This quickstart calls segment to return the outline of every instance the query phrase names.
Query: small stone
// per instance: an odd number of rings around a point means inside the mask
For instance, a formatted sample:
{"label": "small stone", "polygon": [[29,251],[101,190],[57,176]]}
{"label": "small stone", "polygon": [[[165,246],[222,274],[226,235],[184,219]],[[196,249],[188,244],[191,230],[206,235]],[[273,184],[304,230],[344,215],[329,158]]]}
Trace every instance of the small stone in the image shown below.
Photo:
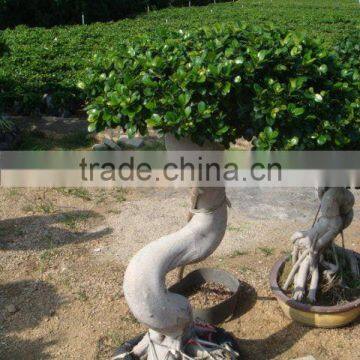
{"label": "small stone", "polygon": [[94,146],[93,144],[92,150],[95,151],[108,151],[109,149],[109,147],[107,145],[103,144],[95,144]]}
{"label": "small stone", "polygon": [[93,252],[97,253],[101,252],[102,249],[101,248],[97,248],[93,250]]}
{"label": "small stone", "polygon": [[293,359],[294,360],[316,360],[315,357],[311,356],[313,355],[309,355],[304,357]]}
{"label": "small stone", "polygon": [[105,138],[103,142],[103,143],[111,149],[114,150],[121,150],[120,146],[110,139],[106,138]]}
{"label": "small stone", "polygon": [[144,143],[144,139],[140,137],[130,138],[126,137],[128,136],[123,136],[119,139],[119,143],[122,145],[127,146],[125,147],[137,148],[141,147]]}
{"label": "small stone", "polygon": [[18,309],[14,304],[10,304],[5,307],[6,311],[10,314],[13,314],[17,312],[18,310]]}

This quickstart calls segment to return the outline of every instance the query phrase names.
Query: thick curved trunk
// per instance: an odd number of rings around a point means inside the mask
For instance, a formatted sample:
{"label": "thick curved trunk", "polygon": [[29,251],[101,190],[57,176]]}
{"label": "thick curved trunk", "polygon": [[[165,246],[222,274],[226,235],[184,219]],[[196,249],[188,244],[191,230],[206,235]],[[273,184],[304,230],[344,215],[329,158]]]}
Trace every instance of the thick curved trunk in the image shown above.
{"label": "thick curved trunk", "polygon": [[[126,300],[132,312],[139,322],[150,328],[149,334],[132,350],[138,356],[145,356],[149,359],[163,359],[169,355],[169,349],[176,350],[181,350],[185,339],[191,335],[193,320],[191,306],[185,297],[168,291],[165,282],[166,274],[176,268],[205,259],[218,247],[225,233],[227,221],[227,205],[225,187],[217,188],[198,188],[197,206],[192,218],[182,229],[175,233],[163,237],[147,245],[132,258],[125,274],[123,287]],[[178,150],[186,148],[199,149],[189,141],[178,141],[167,138],[167,148]],[[149,350],[150,339],[156,353]]]}

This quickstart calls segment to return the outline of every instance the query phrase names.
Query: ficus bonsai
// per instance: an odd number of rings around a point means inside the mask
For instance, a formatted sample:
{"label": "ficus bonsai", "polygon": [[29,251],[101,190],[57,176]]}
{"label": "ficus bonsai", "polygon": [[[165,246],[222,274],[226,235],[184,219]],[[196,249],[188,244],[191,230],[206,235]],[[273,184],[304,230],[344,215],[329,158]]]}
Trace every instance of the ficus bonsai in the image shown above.
{"label": "ficus bonsai", "polygon": [[[93,65],[84,81],[78,85],[88,93],[89,131],[100,131],[109,127],[120,127],[132,136],[136,133],[145,134],[150,127],[167,136],[170,149],[194,149],[219,145],[226,149],[241,136],[251,141],[255,150],[315,150],[356,149],[360,148],[359,99],[359,70],[352,62],[344,61],[346,50],[330,51],[323,47],[320,41],[301,34],[278,29],[271,25],[258,27],[241,24],[224,26],[218,25],[193,32],[180,31],[155,38],[144,36],[131,40],[118,51],[95,57]],[[136,318],[152,330],[132,351],[138,357],[164,359],[168,356],[186,356],[185,342],[195,334],[190,304],[185,298],[167,291],[165,284],[165,274],[178,266],[203,259],[211,254],[220,243],[226,228],[227,211],[225,188],[197,188],[192,219],[183,229],[148,245],[132,259],[125,275],[124,286],[125,297]],[[302,240],[307,234],[297,234],[294,253],[297,269],[310,268],[315,282],[322,251],[331,245],[336,235],[351,221],[352,195],[346,189],[333,189],[322,193],[322,198],[333,198],[337,208],[333,209],[337,217],[347,220],[322,241],[315,257],[312,237]],[[332,226],[332,221],[323,221],[321,231],[314,229],[322,237]],[[191,251],[193,243],[197,245],[197,251]],[[296,277],[298,286],[303,275]],[[295,291],[295,298],[303,298]],[[311,253],[311,261],[306,257]]]}

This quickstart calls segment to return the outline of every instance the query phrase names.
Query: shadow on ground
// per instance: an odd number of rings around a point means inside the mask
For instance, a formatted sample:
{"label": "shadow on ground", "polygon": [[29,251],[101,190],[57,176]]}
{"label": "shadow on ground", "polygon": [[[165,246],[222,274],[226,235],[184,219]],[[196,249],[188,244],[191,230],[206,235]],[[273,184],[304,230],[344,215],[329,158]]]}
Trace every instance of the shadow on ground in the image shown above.
{"label": "shadow on ground", "polygon": [[[301,339],[310,329],[295,323],[290,323],[289,325],[264,339],[253,340],[237,339],[240,350],[241,360],[268,360],[273,359],[285,352]],[[257,300],[268,301],[276,301],[274,297],[259,297],[255,289],[250,285],[242,281],[241,284],[241,293],[238,301],[238,305],[232,320],[236,319],[242,316],[253,308]]]}
{"label": "shadow on ground", "polygon": [[241,359],[246,360],[250,360],[254,359],[261,360],[268,360],[277,358],[280,355],[288,350],[304,336],[310,329],[294,323],[290,323],[289,325],[263,339],[254,340],[238,339],[238,344],[240,348]]}
{"label": "shadow on ground", "polygon": [[[96,229],[93,231],[76,231],[76,225],[78,222],[102,218],[99,214],[93,211],[71,211],[47,215],[36,215],[10,219],[0,221],[0,250],[44,250],[55,247],[60,247],[72,243],[80,243],[97,239],[112,233],[112,229],[104,227]],[[61,224],[66,225],[67,229],[56,226]]]}
{"label": "shadow on ground", "polygon": [[255,288],[243,281],[241,281],[239,298],[238,299],[237,305],[235,309],[234,314],[230,320],[232,320],[236,319],[240,317],[252,309],[256,303],[258,297]]}
{"label": "shadow on ground", "polygon": [[52,337],[40,338],[32,341],[28,340],[24,340],[12,333],[15,332],[20,332],[28,329],[32,329],[39,325],[46,317],[56,316],[56,309],[61,305],[62,301],[56,292],[54,286],[42,281],[19,281],[0,285],[0,359],[4,360],[37,359],[35,360],[50,359],[50,356],[46,353],[46,349],[57,342],[48,338]]}

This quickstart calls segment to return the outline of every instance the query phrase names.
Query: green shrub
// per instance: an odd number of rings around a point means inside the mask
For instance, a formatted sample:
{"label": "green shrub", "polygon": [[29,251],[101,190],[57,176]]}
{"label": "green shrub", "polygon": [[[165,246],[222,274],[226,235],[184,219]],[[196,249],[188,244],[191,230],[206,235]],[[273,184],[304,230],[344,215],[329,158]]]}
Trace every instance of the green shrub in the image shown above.
{"label": "green shrub", "polygon": [[144,134],[149,126],[163,133],[171,133],[178,137],[189,137],[199,145],[207,140],[220,143],[227,147],[239,137],[244,136],[249,139],[255,136],[254,146],[259,149],[339,149],[360,148],[358,71],[347,64],[343,65],[338,57],[321,46],[320,41],[292,32],[287,32],[268,26],[262,28],[240,24],[232,26],[216,26],[198,31],[173,33],[170,37],[159,41],[143,36],[104,57],[96,56],[87,78],[78,85],[87,92],[89,101],[87,108],[91,131],[100,131],[107,127],[122,127],[131,136],[138,131]]}
{"label": "green shrub", "polygon": [[[83,92],[76,88],[77,81],[83,80],[85,70],[91,62],[94,52],[106,54],[110,47],[117,47],[126,40],[145,33],[155,37],[159,34],[170,33],[179,29],[192,30],[205,25],[211,26],[218,21],[225,24],[246,20],[256,24],[262,24],[265,18],[286,29],[298,30],[305,29],[310,36],[320,36],[326,47],[333,48],[336,43],[343,43],[343,36],[355,31],[360,24],[360,7],[352,0],[344,0],[340,3],[329,0],[319,0],[315,2],[308,0],[295,1],[291,0],[272,0],[271,6],[266,7],[260,6],[258,0],[248,0],[244,2],[225,3],[214,6],[193,8],[183,7],[174,7],[152,12],[146,15],[111,23],[96,23],[85,26],[65,26],[48,29],[19,26],[15,29],[7,29],[3,31],[3,37],[8,47],[8,54],[0,58],[0,82],[2,83],[0,93],[0,107],[4,107],[7,112],[25,115],[38,113],[61,116],[65,109],[67,113],[78,114],[83,105]],[[44,101],[44,94],[51,94],[52,100],[50,108]]]}

